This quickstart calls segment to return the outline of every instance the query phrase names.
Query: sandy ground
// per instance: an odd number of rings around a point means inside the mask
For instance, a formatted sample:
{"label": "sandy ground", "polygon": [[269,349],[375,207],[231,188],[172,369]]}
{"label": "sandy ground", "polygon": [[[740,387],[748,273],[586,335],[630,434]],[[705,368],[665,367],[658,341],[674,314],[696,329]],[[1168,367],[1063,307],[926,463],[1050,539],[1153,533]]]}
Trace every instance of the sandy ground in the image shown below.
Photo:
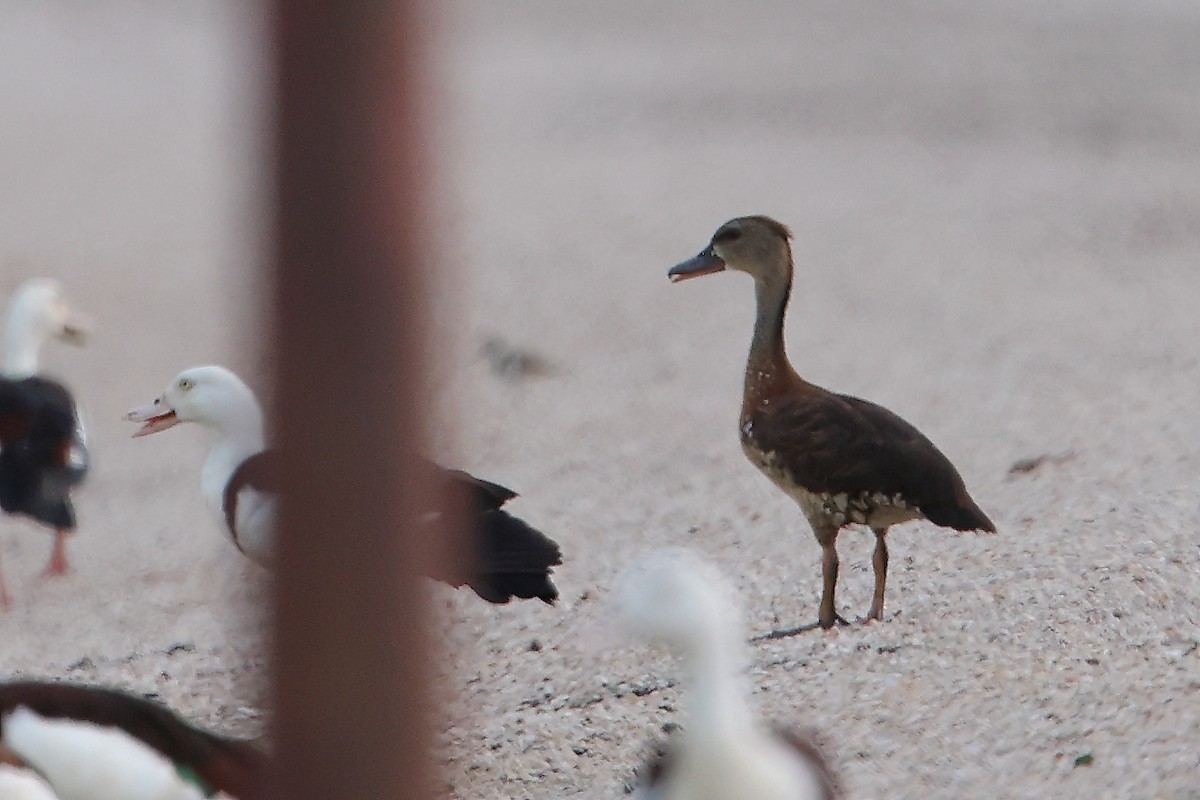
{"label": "sandy ground", "polygon": [[[435,376],[446,400],[434,430],[435,456],[520,490],[512,509],[562,542],[561,605],[489,608],[467,593],[432,587],[445,614],[445,685],[456,695],[444,734],[450,795],[465,798],[621,797],[645,741],[678,715],[674,662],[640,647],[601,649],[606,592],[618,570],[642,548],[686,544],[719,560],[743,591],[753,635],[816,619],[820,553],[797,509],[746,463],[735,438],[740,379],[753,310],[750,280],[732,274],[671,287],[665,269],[700,249],[720,222],[743,213],[768,213],[793,226],[798,276],[787,337],[795,366],[814,382],[880,401],[918,425],[953,459],[1001,535],[955,535],[918,523],[895,530],[886,622],[748,647],[756,700],[770,717],[822,731],[851,797],[1197,797],[1200,768],[1200,542],[1200,418],[1197,413],[1200,270],[1200,11],[1186,1],[879,4],[754,2],[733,13],[718,3],[528,3],[460,3],[445,15],[436,52],[445,243],[437,333],[457,355]],[[18,602],[0,621],[0,674],[110,682],[157,694],[203,724],[252,735],[264,724],[263,577],[219,536],[198,496],[199,431],[132,441],[120,412],[155,395],[182,366],[224,362],[263,386],[255,270],[262,262],[262,21],[231,1],[171,6],[128,0],[96,9],[63,2],[17,4],[1,26],[0,295],[31,274],[58,274],[96,323],[90,349],[47,352],[47,365],[75,386],[94,435],[95,471],[80,498],[74,572],[64,580],[38,581],[50,539],[23,522],[0,520],[0,555]],[[477,353],[491,335],[537,351],[559,368],[546,379],[502,381]],[[843,610],[861,615],[870,601],[870,534],[849,530],[841,536]],[[1018,459],[1058,455],[1030,472],[1009,474]]]}

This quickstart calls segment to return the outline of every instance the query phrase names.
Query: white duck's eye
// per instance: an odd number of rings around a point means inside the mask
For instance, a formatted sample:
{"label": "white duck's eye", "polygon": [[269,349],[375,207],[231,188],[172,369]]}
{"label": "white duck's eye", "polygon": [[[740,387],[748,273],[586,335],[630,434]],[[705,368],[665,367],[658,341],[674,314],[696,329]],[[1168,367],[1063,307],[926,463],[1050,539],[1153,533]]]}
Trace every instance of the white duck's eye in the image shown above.
{"label": "white duck's eye", "polygon": [[178,388],[183,391],[188,391],[193,387],[194,383],[191,379],[185,378],[181,378],[178,383]]}

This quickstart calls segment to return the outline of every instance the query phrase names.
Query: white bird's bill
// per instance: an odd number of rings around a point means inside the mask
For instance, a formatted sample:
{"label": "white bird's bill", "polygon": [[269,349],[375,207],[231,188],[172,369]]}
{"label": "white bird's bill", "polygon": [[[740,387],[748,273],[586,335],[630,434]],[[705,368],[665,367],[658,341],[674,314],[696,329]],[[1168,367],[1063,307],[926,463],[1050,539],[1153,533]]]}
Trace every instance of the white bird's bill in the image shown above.
{"label": "white bird's bill", "polygon": [[128,421],[145,423],[142,427],[133,433],[134,438],[159,432],[175,426],[180,422],[175,411],[162,396],[149,404],[132,409],[124,415],[124,419]]}

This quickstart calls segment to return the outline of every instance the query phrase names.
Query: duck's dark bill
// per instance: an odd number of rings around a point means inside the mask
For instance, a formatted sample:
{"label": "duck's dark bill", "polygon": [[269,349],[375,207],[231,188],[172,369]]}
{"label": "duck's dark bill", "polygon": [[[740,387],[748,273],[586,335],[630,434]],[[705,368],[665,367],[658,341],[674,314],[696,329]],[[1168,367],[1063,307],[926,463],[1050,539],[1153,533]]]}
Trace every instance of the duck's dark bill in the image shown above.
{"label": "duck's dark bill", "polygon": [[668,272],[668,276],[671,281],[675,282],[721,271],[726,268],[725,262],[713,253],[709,248],[693,258],[677,265]]}

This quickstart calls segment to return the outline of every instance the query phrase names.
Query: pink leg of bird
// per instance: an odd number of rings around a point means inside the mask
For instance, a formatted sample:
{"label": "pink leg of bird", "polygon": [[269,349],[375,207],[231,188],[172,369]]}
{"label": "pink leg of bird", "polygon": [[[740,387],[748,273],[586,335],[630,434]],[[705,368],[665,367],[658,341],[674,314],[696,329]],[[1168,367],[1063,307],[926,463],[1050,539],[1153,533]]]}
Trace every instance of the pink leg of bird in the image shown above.
{"label": "pink leg of bird", "polygon": [[69,568],[66,553],[65,542],[69,531],[63,530],[56,530],[54,544],[50,559],[42,575],[48,577],[66,574]]}

